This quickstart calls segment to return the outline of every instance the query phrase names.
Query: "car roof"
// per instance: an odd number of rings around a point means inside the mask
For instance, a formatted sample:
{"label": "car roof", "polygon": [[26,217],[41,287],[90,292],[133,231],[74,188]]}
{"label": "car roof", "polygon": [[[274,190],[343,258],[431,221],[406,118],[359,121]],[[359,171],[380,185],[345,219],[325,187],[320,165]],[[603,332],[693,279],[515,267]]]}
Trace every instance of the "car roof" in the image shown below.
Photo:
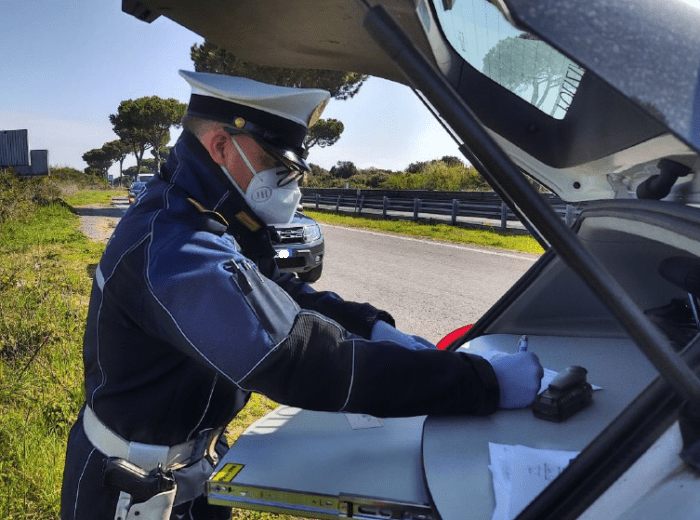
{"label": "car roof", "polygon": [[[697,81],[700,56],[700,13],[677,0],[639,0],[632,3],[615,0],[592,0],[581,4],[556,1],[502,0],[467,2],[459,0],[382,0],[371,4],[380,5],[398,22],[410,40],[447,79],[516,165],[568,201],[634,197],[635,188],[659,171],[659,160],[669,158],[697,171],[700,146],[700,88]],[[150,23],[162,14],[247,61],[269,66],[349,70],[404,83],[409,83],[394,62],[365,30],[365,9],[359,0],[290,0],[269,2],[263,11],[256,2],[233,2],[222,9],[218,0],[123,0],[122,10]],[[554,118],[516,95],[515,88],[508,88],[480,70],[483,65],[465,60],[457,38],[479,41],[481,20],[463,25],[450,40],[450,25],[465,16],[470,5],[478,5],[475,17],[490,9],[522,31],[519,37],[526,44],[539,39],[544,47],[571,60],[584,74],[575,83],[576,92],[562,119]],[[681,191],[688,198],[687,186]]]}

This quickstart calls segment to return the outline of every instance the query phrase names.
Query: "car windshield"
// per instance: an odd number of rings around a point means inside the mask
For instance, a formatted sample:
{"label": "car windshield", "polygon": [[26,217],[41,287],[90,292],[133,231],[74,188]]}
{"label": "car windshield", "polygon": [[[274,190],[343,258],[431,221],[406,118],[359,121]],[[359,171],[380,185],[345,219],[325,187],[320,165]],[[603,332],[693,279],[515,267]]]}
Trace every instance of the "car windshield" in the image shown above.
{"label": "car windshield", "polygon": [[440,0],[433,2],[442,29],[448,41],[455,51],[471,65],[491,79],[555,119],[564,119],[585,70],[535,36],[517,29],[507,22],[501,12],[493,5],[482,0],[468,1],[450,1]]}

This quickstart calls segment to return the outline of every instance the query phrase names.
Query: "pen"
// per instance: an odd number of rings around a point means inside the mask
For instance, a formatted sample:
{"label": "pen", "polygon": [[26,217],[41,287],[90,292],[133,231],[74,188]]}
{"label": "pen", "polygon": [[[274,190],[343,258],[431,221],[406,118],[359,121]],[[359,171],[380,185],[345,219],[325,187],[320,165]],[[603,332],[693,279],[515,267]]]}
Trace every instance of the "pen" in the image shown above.
{"label": "pen", "polygon": [[518,352],[527,352],[528,344],[528,336],[526,335],[522,335],[518,343]]}

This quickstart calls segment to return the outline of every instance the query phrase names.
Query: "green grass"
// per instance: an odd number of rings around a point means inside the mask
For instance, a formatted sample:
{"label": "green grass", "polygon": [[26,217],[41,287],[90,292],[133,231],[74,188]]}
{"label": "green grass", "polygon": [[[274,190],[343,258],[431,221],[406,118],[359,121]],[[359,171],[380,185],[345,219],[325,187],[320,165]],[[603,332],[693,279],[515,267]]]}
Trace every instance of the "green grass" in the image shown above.
{"label": "green grass", "polygon": [[59,203],[53,203],[46,206],[36,208],[33,218],[28,222],[9,221],[2,225],[0,236],[0,251],[29,251],[38,247],[61,244],[68,245],[83,242],[87,244],[88,240],[76,227],[77,218],[68,207]]}
{"label": "green grass", "polygon": [[104,247],[89,241],[77,231],[78,219],[65,204],[53,203],[37,207],[33,217],[22,223],[10,221],[0,225],[0,519],[58,519],[58,513],[65,446],[68,431],[83,400],[81,344],[91,283],[87,267],[97,262]]}
{"label": "green grass", "polygon": [[539,254],[544,253],[543,249],[537,241],[529,235],[505,231],[459,227],[439,223],[435,224],[428,224],[410,221],[386,220],[316,211],[304,210],[304,213],[320,222],[341,226],[354,227],[427,239],[462,244],[466,244]]}
{"label": "green grass", "polygon": [[92,204],[99,204],[110,205],[112,197],[125,197],[128,195],[128,191],[124,188],[120,189],[106,190],[85,190],[76,192],[68,196],[64,197],[65,202],[73,207],[86,206]]}

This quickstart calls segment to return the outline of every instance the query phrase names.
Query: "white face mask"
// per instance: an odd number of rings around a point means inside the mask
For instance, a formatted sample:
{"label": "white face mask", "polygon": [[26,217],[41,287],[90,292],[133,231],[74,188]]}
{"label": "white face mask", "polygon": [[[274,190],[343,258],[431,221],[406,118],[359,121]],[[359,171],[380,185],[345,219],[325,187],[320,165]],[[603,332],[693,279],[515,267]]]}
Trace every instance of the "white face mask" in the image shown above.
{"label": "white face mask", "polygon": [[232,139],[234,145],[251,172],[253,176],[245,192],[241,188],[224,166],[221,167],[231,182],[242,195],[250,207],[263,222],[268,225],[290,223],[301,199],[301,192],[295,179],[282,186],[277,185],[284,175],[290,171],[286,166],[280,166],[256,172],[246,155],[236,141]]}
{"label": "white face mask", "polygon": [[268,225],[290,223],[301,198],[301,193],[296,179],[281,187],[277,185],[279,178],[278,172],[287,172],[285,166],[266,170],[256,173],[250,182],[245,193],[231,176],[226,168],[222,166],[222,169],[230,181],[244,198],[249,206],[264,223]]}
{"label": "white face mask", "polygon": [[292,181],[281,188],[277,184],[280,177],[278,173],[289,171],[284,166],[257,172],[244,193],[236,183],[234,184],[244,197],[247,203],[262,221],[269,225],[290,223],[301,198],[301,193],[296,180]]}

